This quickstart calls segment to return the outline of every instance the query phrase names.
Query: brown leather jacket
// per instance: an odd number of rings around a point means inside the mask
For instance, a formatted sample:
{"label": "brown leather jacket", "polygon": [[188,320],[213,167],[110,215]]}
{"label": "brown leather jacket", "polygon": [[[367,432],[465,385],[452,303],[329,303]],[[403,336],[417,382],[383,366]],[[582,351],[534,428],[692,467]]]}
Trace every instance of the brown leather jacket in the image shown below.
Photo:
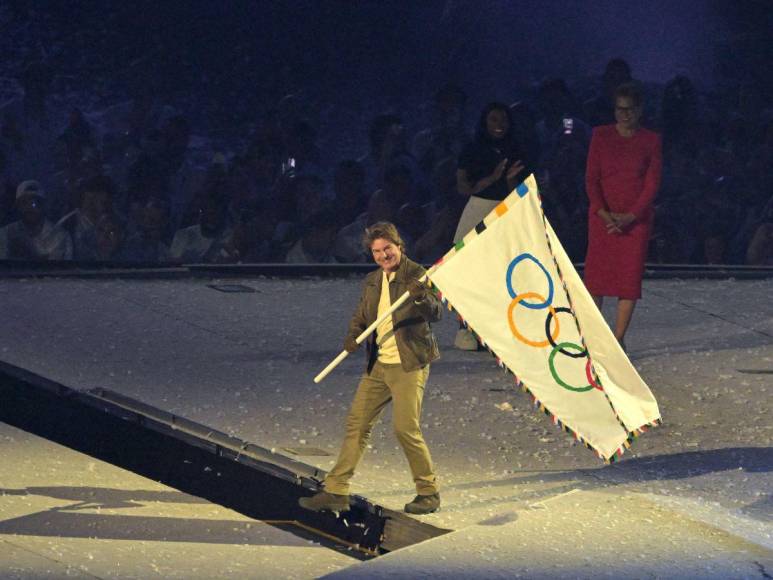
{"label": "brown leather jacket", "polygon": [[[421,368],[440,357],[436,339],[430,328],[430,323],[440,321],[442,314],[442,305],[435,295],[428,291],[425,300],[417,304],[410,298],[392,314],[396,341],[403,370],[410,372]],[[383,279],[381,268],[366,275],[359,304],[350,322],[348,336],[354,339],[376,320]],[[421,277],[425,272],[424,268],[404,255],[389,289],[392,304],[408,290],[408,283]],[[367,373],[371,371],[378,355],[374,331],[366,341],[368,358]]]}

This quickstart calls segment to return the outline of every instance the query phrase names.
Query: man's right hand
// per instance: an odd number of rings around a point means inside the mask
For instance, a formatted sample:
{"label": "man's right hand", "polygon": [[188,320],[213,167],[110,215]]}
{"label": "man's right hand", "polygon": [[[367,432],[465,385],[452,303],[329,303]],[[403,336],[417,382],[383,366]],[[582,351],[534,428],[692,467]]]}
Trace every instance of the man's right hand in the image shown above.
{"label": "man's right hand", "polygon": [[344,348],[348,353],[352,353],[356,351],[360,346],[353,337],[347,337],[344,342]]}

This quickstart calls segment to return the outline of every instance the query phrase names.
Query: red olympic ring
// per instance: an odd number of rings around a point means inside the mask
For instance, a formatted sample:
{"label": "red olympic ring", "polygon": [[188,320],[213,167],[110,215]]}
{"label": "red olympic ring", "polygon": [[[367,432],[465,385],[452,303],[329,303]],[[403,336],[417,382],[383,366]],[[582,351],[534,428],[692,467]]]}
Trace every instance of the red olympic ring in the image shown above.
{"label": "red olympic ring", "polygon": [[591,360],[589,356],[588,358],[585,369],[587,379],[590,385],[599,390],[603,391],[603,389],[599,383],[594,380],[593,375],[591,364]]}

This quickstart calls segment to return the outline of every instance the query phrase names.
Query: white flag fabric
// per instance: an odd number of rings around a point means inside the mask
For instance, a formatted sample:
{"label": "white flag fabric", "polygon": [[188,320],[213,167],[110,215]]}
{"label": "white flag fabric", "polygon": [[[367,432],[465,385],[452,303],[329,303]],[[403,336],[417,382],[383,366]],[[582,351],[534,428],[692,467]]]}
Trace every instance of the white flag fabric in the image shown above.
{"label": "white flag fabric", "polygon": [[451,307],[504,367],[515,375],[517,383],[532,395],[535,405],[606,461],[618,459],[634,438],[661,419],[654,396],[630,362],[601,315],[542,212],[535,178],[531,176],[429,270],[429,277],[443,302]]}

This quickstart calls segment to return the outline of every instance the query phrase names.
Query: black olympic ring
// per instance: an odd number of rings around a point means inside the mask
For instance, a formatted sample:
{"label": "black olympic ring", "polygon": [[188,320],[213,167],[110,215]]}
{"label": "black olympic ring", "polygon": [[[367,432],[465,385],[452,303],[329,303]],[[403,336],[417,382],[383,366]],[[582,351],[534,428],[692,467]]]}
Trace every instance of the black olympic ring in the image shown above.
{"label": "black olympic ring", "polygon": [[[553,317],[553,313],[549,311],[546,318],[545,327],[547,338],[553,348],[557,348],[557,344],[551,335],[550,330],[550,324]],[[558,350],[563,354],[572,358],[582,358],[587,356],[587,348],[577,353],[573,353],[566,351],[563,347]],[[563,312],[571,314],[574,318],[572,311],[566,307],[558,307],[554,309],[556,313]]]}

